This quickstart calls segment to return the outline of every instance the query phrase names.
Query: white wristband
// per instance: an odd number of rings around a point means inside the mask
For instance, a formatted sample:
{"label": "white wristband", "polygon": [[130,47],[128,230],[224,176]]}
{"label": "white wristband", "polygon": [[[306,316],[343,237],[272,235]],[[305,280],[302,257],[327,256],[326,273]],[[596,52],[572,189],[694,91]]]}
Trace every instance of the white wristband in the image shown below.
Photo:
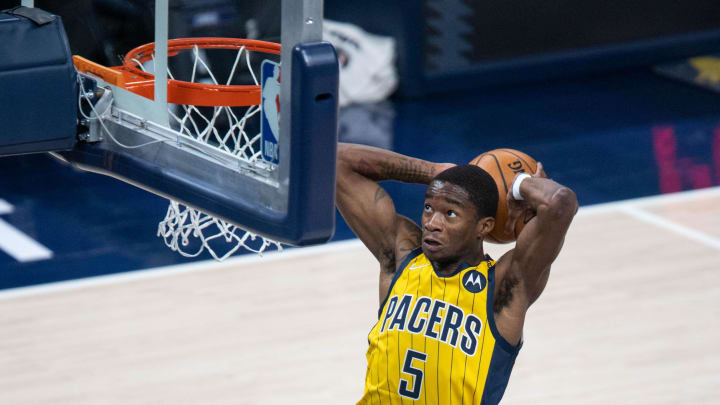
{"label": "white wristband", "polygon": [[514,199],[517,200],[522,200],[524,199],[520,192],[520,186],[522,182],[526,179],[532,177],[528,174],[526,173],[522,173],[518,175],[517,175],[513,182],[512,187],[512,194]]}

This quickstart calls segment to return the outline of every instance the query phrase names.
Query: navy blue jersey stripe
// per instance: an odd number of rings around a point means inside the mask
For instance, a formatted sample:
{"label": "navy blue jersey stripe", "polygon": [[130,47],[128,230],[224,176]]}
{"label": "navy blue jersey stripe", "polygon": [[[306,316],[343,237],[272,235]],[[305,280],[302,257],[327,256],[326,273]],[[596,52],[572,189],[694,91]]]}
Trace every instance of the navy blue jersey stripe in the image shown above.
{"label": "navy blue jersey stripe", "polygon": [[489,369],[481,402],[481,405],[497,405],[502,398],[506,389],[515,360],[518,353],[511,354],[501,350],[494,350],[490,363]]}

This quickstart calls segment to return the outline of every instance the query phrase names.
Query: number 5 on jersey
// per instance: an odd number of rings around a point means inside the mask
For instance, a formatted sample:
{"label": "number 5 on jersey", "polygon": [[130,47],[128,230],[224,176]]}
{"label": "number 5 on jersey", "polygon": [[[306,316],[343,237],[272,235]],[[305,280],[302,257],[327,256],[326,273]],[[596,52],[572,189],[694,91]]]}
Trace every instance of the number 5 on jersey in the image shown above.
{"label": "number 5 on jersey", "polygon": [[405,379],[400,379],[399,386],[399,395],[416,400],[419,398],[424,375],[424,371],[421,369],[413,366],[413,360],[416,359],[421,362],[426,362],[427,354],[409,349],[408,349],[406,353],[404,364],[402,370],[403,373],[410,375],[414,377],[414,383],[411,390],[408,390],[409,381]]}

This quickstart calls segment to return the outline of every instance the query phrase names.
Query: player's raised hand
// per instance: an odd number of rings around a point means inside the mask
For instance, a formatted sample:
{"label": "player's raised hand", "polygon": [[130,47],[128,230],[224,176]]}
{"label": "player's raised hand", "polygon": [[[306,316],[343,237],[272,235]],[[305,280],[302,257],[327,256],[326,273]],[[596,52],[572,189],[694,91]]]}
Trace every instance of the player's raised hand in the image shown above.
{"label": "player's raised hand", "polygon": [[[511,233],[514,231],[517,220],[521,217],[525,217],[526,213],[530,217],[534,216],[534,212],[530,213],[527,212],[533,210],[525,200],[519,200],[515,198],[513,194],[514,184],[518,177],[525,173],[518,173],[513,181],[513,187],[509,188],[507,196],[508,210],[508,218],[505,224],[505,233]],[[542,163],[538,161],[535,173],[530,177],[537,178],[545,178],[546,176]]]}

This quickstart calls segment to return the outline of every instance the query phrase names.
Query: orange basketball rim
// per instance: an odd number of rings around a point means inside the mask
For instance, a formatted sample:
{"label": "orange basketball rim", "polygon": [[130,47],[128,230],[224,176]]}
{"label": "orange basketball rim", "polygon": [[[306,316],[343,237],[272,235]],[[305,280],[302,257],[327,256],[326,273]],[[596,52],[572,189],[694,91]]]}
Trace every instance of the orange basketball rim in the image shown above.
{"label": "orange basketball rim", "polygon": [[[122,88],[149,99],[154,99],[154,75],[143,71],[140,66],[145,62],[153,59],[154,43],[149,43],[133,49],[125,57],[122,65],[109,68],[76,55],[72,57],[76,68],[80,72],[97,76],[106,82]],[[172,79],[168,79],[167,93],[168,103],[201,106],[248,106],[261,104],[260,85],[228,85],[196,83]],[[252,51],[278,55],[281,51],[281,44],[256,40],[232,38],[208,38],[192,38],[172,39],[168,41],[168,57],[175,56],[182,50],[188,50],[196,47],[200,49],[219,49]]]}

